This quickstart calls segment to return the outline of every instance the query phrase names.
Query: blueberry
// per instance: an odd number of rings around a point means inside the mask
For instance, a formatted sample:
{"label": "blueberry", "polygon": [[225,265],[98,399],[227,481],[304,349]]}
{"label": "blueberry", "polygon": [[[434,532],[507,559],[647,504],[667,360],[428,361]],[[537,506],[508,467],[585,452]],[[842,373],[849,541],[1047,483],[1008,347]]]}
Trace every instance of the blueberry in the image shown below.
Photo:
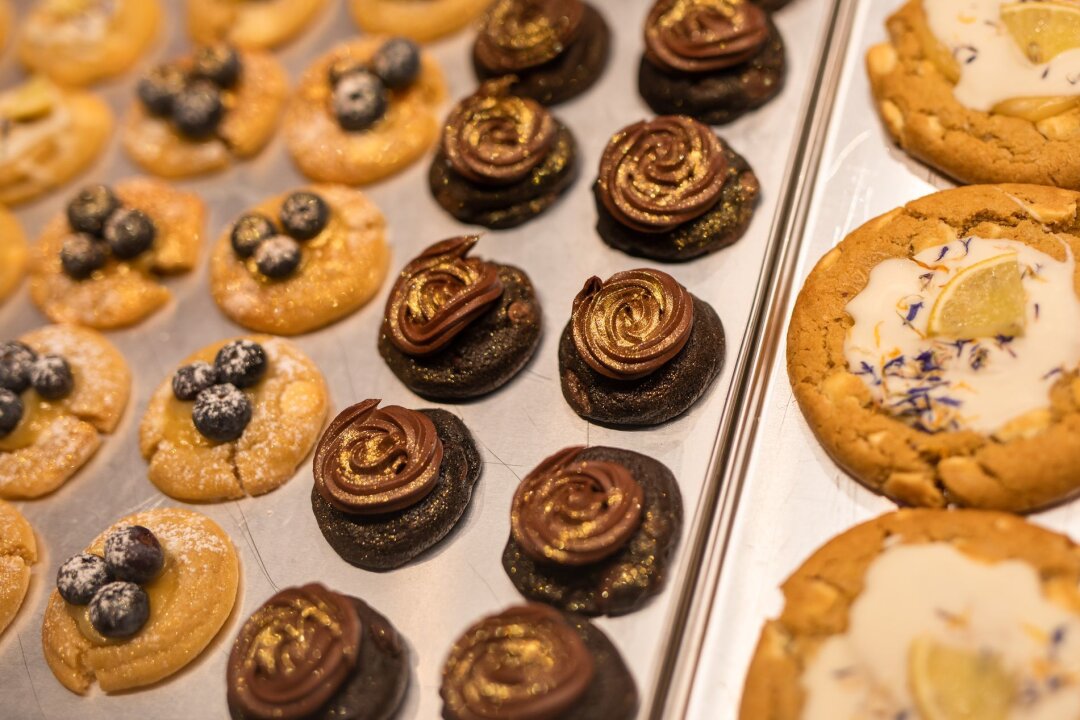
{"label": "blueberry", "polygon": [[4,388],[0,388],[0,437],[3,437],[11,433],[17,427],[23,416],[24,412],[24,406],[19,395],[12,391]]}
{"label": "blueberry", "polygon": [[261,378],[266,371],[267,361],[265,352],[261,345],[247,339],[239,339],[230,342],[225,345],[217,352],[214,363],[219,383],[230,383],[239,388],[245,388],[255,385]]}
{"label": "blueberry", "polygon": [[139,99],[148,113],[160,117],[168,117],[172,112],[175,99],[183,89],[187,80],[183,71],[175,65],[169,64],[163,64],[154,68],[138,82],[136,90]]}
{"label": "blueberry", "polygon": [[173,122],[180,133],[191,139],[204,139],[213,135],[224,114],[224,109],[218,87],[209,81],[199,80],[187,85],[174,99],[172,113]]}
{"label": "blueberry", "polygon": [[23,392],[30,384],[30,377],[31,365],[37,358],[37,354],[30,347],[19,341],[8,341],[0,345],[0,388],[5,388],[17,394]]}
{"label": "blueberry", "polygon": [[174,375],[172,381],[172,386],[175,397],[183,401],[192,401],[203,390],[217,383],[218,378],[217,372],[213,366],[205,362],[198,361],[179,368]]}
{"label": "blueberry", "polygon": [[67,204],[67,215],[70,227],[77,233],[85,233],[96,236],[101,237],[104,231],[106,222],[115,211],[121,206],[118,199],[109,187],[100,184],[85,187]]}
{"label": "blueberry", "polygon": [[262,241],[277,234],[277,230],[271,219],[260,213],[247,213],[239,218],[233,226],[230,234],[231,244],[237,256],[241,258],[249,258]]}
{"label": "blueberry", "polygon": [[149,599],[145,591],[135,583],[116,581],[105,585],[94,595],[89,604],[89,615],[92,626],[102,635],[111,638],[119,638],[130,637],[139,631],[145,624],[149,616]]}
{"label": "blueberry", "polygon": [[305,191],[296,191],[285,198],[280,211],[280,220],[286,234],[297,240],[308,240],[319,234],[325,227],[329,218],[329,208],[321,197],[313,193]]}
{"label": "blueberry", "polygon": [[150,530],[143,526],[131,525],[116,530],[107,537],[104,546],[104,561],[111,575],[116,579],[141,584],[149,582],[159,574],[164,564],[164,553],[158,540]]}
{"label": "blueberry", "polygon": [[229,442],[239,438],[250,421],[252,414],[252,408],[249,398],[234,385],[227,383],[213,386],[199,393],[195,401],[192,416],[193,422],[197,430],[208,439],[218,442]]}
{"label": "blueberry", "polygon": [[156,229],[154,223],[148,215],[137,209],[129,209],[125,208],[115,213],[108,221],[105,228],[105,238],[114,255],[118,258],[127,260],[132,259],[150,249],[156,236]]}
{"label": "blueberry", "polygon": [[64,398],[70,394],[74,385],[74,378],[68,362],[62,357],[58,355],[45,355],[38,358],[31,366],[31,384],[37,393],[47,400],[56,400]]}
{"label": "blueberry", "polygon": [[301,249],[298,242],[287,236],[277,235],[263,242],[257,249],[254,256],[256,265],[259,271],[265,276],[272,279],[280,279],[285,278],[293,274],[299,266],[301,258]]}
{"label": "blueberry", "polygon": [[331,86],[335,86],[343,77],[350,74],[368,69],[366,64],[352,57],[345,57],[333,62],[328,70],[328,80]]}
{"label": "blueberry", "polygon": [[195,53],[191,73],[193,77],[208,80],[221,88],[230,88],[234,86],[240,77],[241,65],[239,57],[235,50],[226,44],[200,47]]}
{"label": "blueberry", "polygon": [[88,278],[97,270],[104,266],[107,258],[104,245],[89,235],[81,234],[74,234],[65,238],[60,253],[61,265],[64,273],[74,280],[83,280]]}
{"label": "blueberry", "polygon": [[378,76],[367,70],[361,70],[342,76],[334,86],[332,96],[332,108],[340,126],[347,131],[360,131],[369,128],[385,115],[388,105],[388,100],[386,88]]}
{"label": "blueberry", "polygon": [[57,575],[56,584],[60,595],[66,602],[76,605],[87,605],[101,588],[113,580],[102,557],[87,553],[83,553],[71,557],[60,566]]}
{"label": "blueberry", "polygon": [[403,88],[413,83],[419,74],[421,65],[419,47],[413,42],[405,38],[395,37],[385,42],[376,53],[372,61],[372,70],[380,78],[387,87],[394,89]]}

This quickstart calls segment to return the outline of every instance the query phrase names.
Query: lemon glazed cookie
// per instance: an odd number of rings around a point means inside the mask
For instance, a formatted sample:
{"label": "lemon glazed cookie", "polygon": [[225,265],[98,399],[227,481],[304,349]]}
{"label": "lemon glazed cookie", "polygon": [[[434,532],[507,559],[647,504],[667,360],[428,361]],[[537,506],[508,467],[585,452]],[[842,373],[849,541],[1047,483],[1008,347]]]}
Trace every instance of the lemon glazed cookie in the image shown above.
{"label": "lemon glazed cookie", "polygon": [[255,50],[273,48],[289,42],[306,29],[326,4],[326,0],[186,0],[188,32],[195,42],[206,45],[225,42],[236,47]]}
{"label": "lemon glazed cookie", "polygon": [[26,269],[28,256],[28,247],[25,236],[15,215],[0,205],[0,304],[13,293],[18,286]]}
{"label": "lemon glazed cookie", "polygon": [[0,500],[0,637],[13,620],[23,602],[29,586],[31,572],[30,567],[38,560],[36,542],[32,528],[18,510],[11,504]]}
{"label": "lemon glazed cookie", "polygon": [[111,693],[145,686],[168,678],[195,659],[218,633],[230,614],[238,594],[239,562],[230,538],[213,520],[197,512],[178,508],[156,508],[125,517],[97,537],[83,553],[71,557],[58,568],[56,589],[51,594],[43,617],[42,638],[45,660],[59,682],[73,692],[85,694],[95,680],[103,691]]}
{"label": "lemon glazed cookie", "polygon": [[367,33],[405,36],[419,42],[427,42],[458,31],[469,25],[493,0],[350,0],[349,7],[355,22]]}

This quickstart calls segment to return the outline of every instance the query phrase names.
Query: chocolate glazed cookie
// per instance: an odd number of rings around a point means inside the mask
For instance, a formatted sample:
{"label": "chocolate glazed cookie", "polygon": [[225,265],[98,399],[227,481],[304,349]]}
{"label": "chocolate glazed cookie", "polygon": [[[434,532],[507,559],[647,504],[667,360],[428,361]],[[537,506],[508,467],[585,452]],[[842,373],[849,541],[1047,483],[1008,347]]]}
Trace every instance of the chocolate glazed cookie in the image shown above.
{"label": "chocolate glazed cookie", "polygon": [[590,615],[617,615],[631,612],[662,589],[669,558],[679,539],[682,521],[682,500],[675,478],[667,467],[652,458],[630,451],[604,447],[570,447],[546,459],[521,482],[514,496],[511,511],[511,534],[502,556],[503,567],[518,590],[527,597],[570,611]]}
{"label": "chocolate glazed cookie", "polygon": [[366,400],[343,411],[331,424],[317,445],[313,464],[314,486],[311,496],[313,511],[325,539],[345,561],[367,570],[387,570],[399,567],[442,540],[453,528],[466,510],[481,469],[480,458],[467,427],[451,413],[437,409],[414,411],[396,406],[378,407],[379,400]]}
{"label": "chocolate glazed cookie", "polygon": [[686,114],[712,125],[727,123],[774,98],[782,88],[786,72],[785,49],[779,32],[765,11],[748,0],[658,0],[647,18],[645,32],[646,50],[639,67],[639,92],[650,107],[659,114]]}
{"label": "chocolate glazed cookie", "polygon": [[235,720],[387,720],[394,716],[404,696],[409,677],[407,649],[401,637],[386,618],[359,599],[331,591],[319,583],[281,590],[255,611],[242,627],[230,654],[227,669],[227,696],[230,715]]}
{"label": "chocolate glazed cookie", "polygon": [[603,153],[594,192],[598,216],[597,231],[606,243],[629,254],[667,262],[687,261],[730,245],[742,237],[751,220],[760,191],[760,184],[746,160],[725,144],[709,127],[687,116],[665,116],[631,125],[614,135]]}
{"label": "chocolate glazed cookie", "polygon": [[410,390],[426,398],[447,401],[468,399],[489,393],[505,384],[525,366],[539,343],[541,310],[529,277],[520,269],[466,256],[479,238],[473,236],[450,239],[434,244],[406,266],[391,291],[378,343],[379,352],[393,372]]}
{"label": "chocolate glazed cookie", "polygon": [[601,75],[607,63],[610,45],[610,30],[602,15],[590,5],[579,0],[497,0],[487,12],[473,49],[473,61],[475,72],[481,81],[504,76],[515,76],[510,91],[515,95],[531,98],[544,105],[553,105],[564,102],[586,91]]}
{"label": "chocolate glazed cookie", "polygon": [[687,411],[705,391],[722,368],[725,346],[723,324],[711,306],[691,294],[669,275],[655,269],[639,269],[617,273],[606,281],[591,277],[574,301],[572,316],[561,337],[558,352],[562,392],[569,405],[581,417],[600,424],[618,427],[658,425]]}

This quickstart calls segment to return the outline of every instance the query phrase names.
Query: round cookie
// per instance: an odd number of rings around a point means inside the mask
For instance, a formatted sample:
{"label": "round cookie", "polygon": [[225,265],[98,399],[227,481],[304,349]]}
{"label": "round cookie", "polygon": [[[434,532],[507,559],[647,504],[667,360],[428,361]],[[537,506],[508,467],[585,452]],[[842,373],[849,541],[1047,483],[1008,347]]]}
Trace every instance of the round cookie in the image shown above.
{"label": "round cookie", "polygon": [[[234,719],[281,717],[321,720],[348,718],[355,720],[387,720],[396,715],[409,681],[408,652],[405,642],[389,620],[358,598],[335,592],[316,582],[302,586],[283,589],[258,608],[241,628],[229,657],[227,672],[227,695],[230,715]],[[288,659],[288,663],[275,663],[274,658]]]}
{"label": "round cookie", "polygon": [[[179,399],[177,391],[183,383],[172,374],[155,390],[140,426],[140,451],[149,464],[148,477],[161,491],[175,499],[192,502],[211,502],[265,494],[289,480],[316,442],[328,411],[328,392],[322,374],[307,356],[287,340],[262,335],[211,344],[186,358],[181,369],[200,362],[213,366],[214,371],[195,384],[194,401]],[[248,411],[247,422],[227,428],[235,431],[233,438],[213,440],[203,432],[222,431],[221,423],[231,420],[232,403],[243,404],[246,397]],[[251,360],[251,374],[234,377],[237,362],[242,371]],[[219,390],[232,388],[229,394],[215,398]],[[199,407],[206,403],[207,417],[201,417]],[[206,420],[207,424],[197,428],[196,419]],[[237,350],[224,353],[226,346]]]}
{"label": "round cookie", "polygon": [[569,447],[549,457],[523,479],[514,496],[511,511],[511,534],[502,554],[503,567],[516,588],[528,598],[568,611],[588,615],[620,615],[634,611],[663,588],[669,559],[678,542],[682,523],[682,504],[680,490],[669,468],[651,458],[631,451],[605,447]]}
{"label": "round cookie", "polygon": [[194,42],[204,45],[225,42],[237,47],[253,50],[269,49],[288,43],[305,30],[326,5],[326,0],[261,0],[257,2],[238,2],[234,0],[186,0],[188,32]]}
{"label": "round cookie", "polygon": [[[1076,214],[1080,193],[1036,186],[1004,185],[953,189],[924,197],[864,224],[823,257],[809,275],[796,303],[788,333],[787,367],[794,394],[815,435],[835,461],[864,485],[901,503],[928,506],[952,504],[1026,512],[1072,497],[1080,484],[1080,383],[1078,379],[1080,304],[1075,288],[1080,282],[1074,259],[1080,252],[1080,225]],[[1019,324],[1007,338],[1002,327],[961,327],[963,338],[955,336],[948,302],[937,306],[949,278],[972,277],[965,268],[987,258],[1000,289],[989,286],[982,298],[1000,297]],[[879,265],[882,278],[894,277],[897,296],[867,289]],[[977,301],[957,319],[974,321],[994,314]]]}
{"label": "round cookie", "polygon": [[[381,50],[392,40],[375,37],[362,37],[336,46],[318,59],[305,71],[287,108],[284,123],[285,140],[291,156],[302,173],[315,181],[353,185],[370,183],[398,172],[424,155],[438,137],[437,109],[446,96],[445,82],[438,64],[427,52],[419,52],[419,65],[410,68],[416,73],[399,87],[389,87],[372,71]],[[343,109],[360,114],[342,124],[334,102],[346,104]]]}
{"label": "round cookie", "polygon": [[787,5],[792,0],[750,0],[767,11],[771,13],[781,9]]}
{"label": "round cookie", "polygon": [[428,42],[458,31],[470,24],[493,0],[350,0],[349,9],[355,21],[366,33],[404,36],[419,42]]}
{"label": "round cookie", "polygon": [[469,431],[459,418],[440,409],[414,411],[396,406],[378,408],[379,400],[368,400],[347,408],[333,421],[320,440],[313,463],[314,485],[311,495],[313,512],[325,539],[344,560],[365,570],[382,571],[400,567],[442,540],[452,530],[466,510],[482,468],[481,459]]}
{"label": "round cookie", "polygon": [[[289,275],[272,279],[258,269],[258,252],[247,258],[239,257],[232,240],[235,225],[222,234],[212,254],[210,284],[215,302],[230,319],[252,330],[283,335],[301,334],[329,324],[350,314],[368,302],[376,294],[387,274],[390,251],[385,239],[385,221],[378,208],[359,191],[336,185],[315,185],[298,191],[316,195],[324,201],[327,212],[325,226],[313,237],[299,242],[300,263]],[[245,215],[260,214],[280,226],[283,206],[293,193],[274,197],[258,205]]]}
{"label": "round cookie", "polygon": [[28,252],[28,247],[25,236],[17,219],[10,211],[0,206],[0,303],[16,290],[20,283],[27,264]]}
{"label": "round cookie", "polygon": [[42,626],[42,641],[46,662],[59,682],[74,693],[85,694],[95,680],[103,691],[110,693],[146,686],[168,678],[194,660],[216,636],[232,611],[238,592],[239,569],[237,556],[231,540],[215,522],[198,512],[177,508],[156,508],[126,516],[96,538],[85,552],[102,556],[106,538],[118,529],[133,525],[148,528],[158,540],[164,553],[164,566],[159,576],[144,587],[150,603],[149,619],[137,634],[124,639],[108,639],[100,635],[91,623],[87,606],[68,604],[55,589],[49,597]]}
{"label": "round cookie", "polygon": [[[189,272],[196,266],[201,248],[206,206],[197,196],[148,178],[135,178],[118,182],[109,188],[119,204],[110,219],[123,217],[120,213],[135,210],[147,217],[153,228],[151,246],[136,257],[124,258],[104,250],[110,243],[92,239],[105,236],[101,225],[100,235],[81,235],[78,243],[72,239],[77,235],[67,212],[60,213],[45,225],[33,249],[30,274],[30,296],[40,310],[53,321],[74,323],[104,330],[120,328],[138,323],[158,310],[169,301],[171,294],[161,283],[162,277]],[[103,264],[86,277],[64,268],[69,241],[77,248],[100,250]],[[88,186],[83,192],[100,192],[101,186]],[[69,209],[83,197],[82,192],[72,198]]]}
{"label": "round cookie", "polygon": [[13,620],[22,604],[29,587],[31,572],[30,566],[36,563],[38,559],[37,546],[32,528],[15,506],[0,500],[0,637]]}
{"label": "round cookie", "polygon": [[509,382],[527,363],[538,347],[541,330],[541,309],[531,282],[522,269],[466,256],[480,238],[473,236],[448,239],[431,246],[405,266],[390,293],[378,341],[379,353],[396,376],[412,391],[426,398],[445,401],[465,400],[489,393]]}
{"label": "round cookie", "polygon": [[618,272],[606,281],[592,276],[575,299],[572,315],[559,340],[558,361],[563,396],[574,411],[586,420],[613,427],[655,426],[683,414],[703,395],[722,368],[725,347],[724,332],[720,319],[710,305],[691,294],[667,274],[652,268]]}
{"label": "round cookie", "polygon": [[[968,707],[970,713],[946,717],[1011,717],[1023,701],[1025,712],[1040,711],[1039,701],[1052,700],[1062,663],[1077,663],[1076,632],[1080,610],[1080,550],[1067,538],[1004,513],[915,509],[889,513],[840,534],[815,552],[782,585],[786,605],[779,617],[765,623],[745,682],[739,717],[743,720],[788,720],[861,716],[861,691],[883,685],[873,706],[880,717],[934,717],[917,711]],[[1001,645],[1010,646],[1009,676],[1002,677]],[[851,704],[830,706],[828,693]],[[866,629],[878,628],[873,641],[866,642]],[[1062,694],[1076,692],[1074,687],[1061,683]],[[1027,660],[1040,669],[1033,679]],[[1033,613],[1018,617],[1020,607]],[[1003,600],[1016,606],[1001,607]]]}
{"label": "round cookie", "polygon": [[[94,455],[101,443],[100,434],[111,434],[116,428],[126,407],[131,387],[131,373],[121,353],[100,334],[91,330],[68,325],[51,325],[29,332],[17,340],[32,349],[37,356],[56,355],[66,360],[73,382],[67,395],[47,401],[38,391],[39,383],[29,384],[24,374],[24,389],[12,389],[20,398],[23,412],[15,428],[0,438],[0,499],[32,499],[50,493],[72,477]],[[4,346],[0,355],[0,387],[10,387],[10,346]]]}

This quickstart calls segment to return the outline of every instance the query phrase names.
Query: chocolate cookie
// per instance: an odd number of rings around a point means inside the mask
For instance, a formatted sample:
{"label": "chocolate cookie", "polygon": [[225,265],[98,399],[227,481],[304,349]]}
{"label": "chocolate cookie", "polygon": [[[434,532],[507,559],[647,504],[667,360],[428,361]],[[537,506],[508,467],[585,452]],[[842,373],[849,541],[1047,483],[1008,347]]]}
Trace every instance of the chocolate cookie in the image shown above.
{"label": "chocolate cookie", "polygon": [[784,44],[778,30],[765,11],[748,0],[725,0],[724,4],[705,0],[658,0],[649,13],[645,29],[646,50],[639,67],[639,91],[648,105],[658,114],[686,114],[712,125],[727,123],[764,104],[777,95],[782,88],[786,72]]}
{"label": "chocolate cookie", "polygon": [[481,470],[480,458],[468,429],[456,416],[439,409],[415,411],[395,406],[377,408],[379,400],[368,400],[344,410],[327,429],[317,446],[313,466],[315,482],[311,497],[314,514],[325,539],[345,561],[367,570],[387,570],[399,567],[442,540],[458,522],[469,503]]}
{"label": "chocolate cookie", "polygon": [[597,230],[604,242],[628,254],[669,262],[686,261],[730,245],[742,237],[751,220],[760,191],[759,181],[744,158],[735,152],[707,126],[687,116],[666,116],[630,125],[613,136],[602,156],[594,193],[598,215]]}
{"label": "chocolate cookie", "polygon": [[529,277],[518,268],[465,257],[478,240],[478,236],[453,238],[432,245],[404,268],[389,297],[378,343],[379,352],[397,377],[413,392],[430,399],[448,401],[475,398],[500,388],[522,369],[534,353],[540,338],[541,309]]}
{"label": "chocolate cookie", "polygon": [[502,555],[503,567],[518,590],[527,597],[568,611],[591,615],[619,615],[634,611],[662,589],[669,558],[678,541],[682,520],[682,500],[676,481],[669,469],[654,459],[631,451],[605,447],[578,447],[567,448],[546,459],[520,483],[514,496],[511,512],[511,534]]}
{"label": "chocolate cookie", "polygon": [[629,720],[637,715],[638,695],[633,679],[617,650],[604,633],[580,616],[565,614],[541,604],[530,603],[509,608],[501,613],[484,618],[472,626],[457,640],[444,665],[440,694],[444,702],[442,716],[445,720],[473,720],[477,718],[558,718],[562,720]]}
{"label": "chocolate cookie", "polygon": [[404,641],[387,618],[357,598],[334,592],[317,582],[280,591],[257,609],[244,624],[230,653],[227,670],[227,695],[230,714],[234,720],[270,718],[317,720],[387,720],[395,715],[409,682],[408,653]]}
{"label": "chocolate cookie", "polygon": [[776,11],[786,6],[792,0],[751,0],[755,4],[771,13]]}
{"label": "chocolate cookie", "polygon": [[576,143],[570,131],[534,100],[509,94],[510,77],[485,82],[478,92],[459,103],[445,122],[440,148],[429,171],[430,188],[438,203],[459,221],[497,229],[517,226],[538,215],[555,203],[577,176]]}
{"label": "chocolate cookie", "polygon": [[590,5],[579,0],[497,0],[488,10],[473,48],[473,66],[480,81],[505,76],[514,76],[510,91],[515,95],[531,98],[546,106],[564,102],[583,93],[594,84],[606,67],[610,46],[610,30],[602,15]]}
{"label": "chocolate cookie", "polygon": [[591,277],[574,301],[572,316],[560,339],[558,357],[563,396],[575,412],[587,420],[614,427],[652,426],[665,422],[685,412],[704,393],[722,367],[725,347],[724,332],[720,319],[710,305],[691,294],[667,274],[652,268],[618,272],[606,281]]}

